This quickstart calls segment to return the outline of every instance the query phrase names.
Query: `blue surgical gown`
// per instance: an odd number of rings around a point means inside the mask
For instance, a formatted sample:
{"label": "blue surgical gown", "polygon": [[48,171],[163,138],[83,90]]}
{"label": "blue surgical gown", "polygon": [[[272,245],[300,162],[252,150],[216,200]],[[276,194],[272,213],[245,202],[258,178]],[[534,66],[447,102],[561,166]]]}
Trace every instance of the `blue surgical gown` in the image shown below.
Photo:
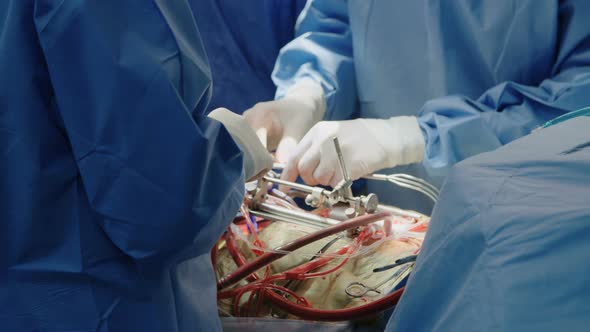
{"label": "blue surgical gown", "polygon": [[[321,83],[326,93],[328,106],[326,120],[340,120],[358,117],[369,118],[386,118],[402,115],[416,115],[426,142],[425,160],[422,164],[396,168],[386,172],[408,172],[440,185],[449,168],[458,161],[482,152],[492,150],[528,133],[542,123],[561,114],[587,105],[590,94],[590,2],[585,0],[491,0],[415,1],[393,0],[311,0],[303,11],[296,29],[298,37],[282,49],[273,73],[278,98],[301,77],[310,77]],[[390,189],[390,185],[370,181],[368,190],[379,194],[382,201],[428,213],[432,204],[418,194]]]}
{"label": "blue surgical gown", "polygon": [[215,280],[208,251],[238,209],[243,193],[242,155],[225,129],[206,119],[204,112],[210,93],[210,72],[190,7],[184,0],[101,0],[91,1],[7,0],[0,3],[0,274],[0,331],[29,331],[212,331],[221,329],[217,316]]}
{"label": "blue surgical gown", "polygon": [[590,324],[590,216],[590,117],[578,117],[538,131],[493,151],[470,158],[456,165],[449,174],[441,192],[441,198],[434,210],[430,226],[414,270],[403,295],[388,325],[387,331],[518,331],[522,332],[587,331]]}
{"label": "blue surgical gown", "polygon": [[193,10],[211,67],[213,83],[213,93],[208,109],[212,110],[219,107],[225,107],[240,114],[259,101],[272,99],[276,89],[270,77],[274,63],[281,47],[293,39],[296,19],[305,5],[306,0],[257,0],[253,1],[225,0],[188,0]]}

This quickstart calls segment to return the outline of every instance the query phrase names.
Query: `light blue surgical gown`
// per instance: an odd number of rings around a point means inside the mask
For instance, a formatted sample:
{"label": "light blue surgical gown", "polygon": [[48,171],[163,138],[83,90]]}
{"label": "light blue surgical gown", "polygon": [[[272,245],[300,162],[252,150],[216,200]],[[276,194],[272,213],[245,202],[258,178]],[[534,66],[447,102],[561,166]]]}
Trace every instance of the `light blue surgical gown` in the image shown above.
{"label": "light blue surgical gown", "polygon": [[[528,133],[534,128],[552,118],[587,105],[590,98],[590,2],[583,0],[487,0],[481,1],[459,0],[454,1],[354,0],[311,0],[306,6],[296,28],[297,38],[282,49],[273,73],[278,98],[301,77],[312,77],[321,83],[326,93],[328,106],[326,120],[337,120],[356,118],[386,118],[402,115],[416,115],[427,143],[423,164],[397,168],[386,172],[408,172],[440,185],[449,168],[458,161],[482,152],[492,150]],[[418,194],[394,189],[389,185],[369,181],[368,190],[380,194],[380,200],[428,213],[432,204]]]}
{"label": "light blue surgical gown", "polygon": [[225,129],[206,119],[204,113],[210,94],[210,71],[190,8],[185,0],[98,0],[94,1],[4,0],[0,7],[0,331],[88,331],[96,332],[167,331],[213,331],[221,329],[217,314],[215,280],[208,251],[238,210],[243,195],[242,154]]}
{"label": "light blue surgical gown", "polygon": [[587,331],[590,324],[590,248],[590,117],[584,116],[565,121],[516,140],[496,150],[467,159],[452,169],[441,191],[441,199],[434,210],[430,226],[415,267],[400,301],[386,330],[394,332],[513,331],[526,332]]}

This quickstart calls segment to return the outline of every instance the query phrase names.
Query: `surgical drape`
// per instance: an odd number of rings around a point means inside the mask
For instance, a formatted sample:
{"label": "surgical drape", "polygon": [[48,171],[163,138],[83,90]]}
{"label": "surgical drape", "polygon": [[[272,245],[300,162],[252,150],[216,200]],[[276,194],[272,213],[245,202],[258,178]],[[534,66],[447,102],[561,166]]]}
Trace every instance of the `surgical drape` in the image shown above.
{"label": "surgical drape", "polygon": [[209,330],[220,328],[216,315],[214,276],[207,253],[238,208],[243,194],[242,155],[227,132],[216,123],[205,118],[204,110],[210,95],[210,71],[190,8],[185,1],[87,1],[13,0],[0,4],[0,69],[0,149],[3,158],[0,164],[1,197],[0,203],[0,322],[6,331],[56,330],[97,331],[186,331],[200,327]]}
{"label": "surgical drape", "polygon": [[590,258],[590,206],[587,201],[590,195],[590,117],[583,116],[560,123],[517,140],[492,152],[484,153],[461,162],[452,170],[441,191],[440,200],[434,210],[428,232],[405,291],[388,325],[388,331],[554,331],[558,330],[582,331],[588,328],[590,309],[587,304],[590,297],[588,278],[590,267],[586,263]]}

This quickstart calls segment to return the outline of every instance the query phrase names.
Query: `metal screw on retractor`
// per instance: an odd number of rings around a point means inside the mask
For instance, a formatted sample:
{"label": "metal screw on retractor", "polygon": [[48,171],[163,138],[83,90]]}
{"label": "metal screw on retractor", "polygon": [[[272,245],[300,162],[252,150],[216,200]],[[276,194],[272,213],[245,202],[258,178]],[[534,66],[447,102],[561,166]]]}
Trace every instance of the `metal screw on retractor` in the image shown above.
{"label": "metal screw on retractor", "polygon": [[377,211],[379,205],[379,201],[378,200],[377,195],[376,195],[372,193],[368,195],[361,198],[361,203],[367,213],[373,213]]}

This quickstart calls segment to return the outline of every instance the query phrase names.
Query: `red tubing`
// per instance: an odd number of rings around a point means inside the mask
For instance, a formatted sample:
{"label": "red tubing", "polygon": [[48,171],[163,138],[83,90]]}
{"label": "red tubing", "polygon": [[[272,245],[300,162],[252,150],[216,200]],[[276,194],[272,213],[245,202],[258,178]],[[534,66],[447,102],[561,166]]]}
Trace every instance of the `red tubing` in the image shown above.
{"label": "red tubing", "polygon": [[232,273],[220,279],[217,283],[218,291],[234,284],[261,268],[275,261],[284,256],[289,252],[296,250],[304,246],[326,237],[343,231],[349,229],[365,225],[388,217],[390,214],[386,212],[365,215],[348,220],[336,225],[328,227],[300,238],[277,249],[285,252],[270,252],[262,255],[250,262],[239,267]]}
{"label": "red tubing", "polygon": [[291,314],[306,320],[325,321],[334,321],[355,320],[375,315],[377,313],[388,309],[397,304],[405,288],[401,288],[396,291],[381,298],[365,305],[349,308],[334,310],[315,309],[294,303],[288,300],[282,296],[274,292],[266,292],[265,295],[272,303],[281,309]]}
{"label": "red tubing", "polygon": [[[291,269],[281,273],[288,279],[298,279],[299,276],[309,272],[310,271],[320,268],[327,264],[332,260],[336,258],[335,256],[328,256],[324,257],[320,257],[309,262],[298,266]],[[336,255],[342,255],[347,253],[350,248],[347,246],[342,248],[335,252]]]}
{"label": "red tubing", "polygon": [[[247,260],[239,250],[232,231],[229,227],[226,234],[226,243],[227,249],[231,256],[238,267],[243,265],[247,263]],[[259,279],[256,274],[251,274],[253,275],[248,276],[247,280],[251,282],[255,281]]]}

